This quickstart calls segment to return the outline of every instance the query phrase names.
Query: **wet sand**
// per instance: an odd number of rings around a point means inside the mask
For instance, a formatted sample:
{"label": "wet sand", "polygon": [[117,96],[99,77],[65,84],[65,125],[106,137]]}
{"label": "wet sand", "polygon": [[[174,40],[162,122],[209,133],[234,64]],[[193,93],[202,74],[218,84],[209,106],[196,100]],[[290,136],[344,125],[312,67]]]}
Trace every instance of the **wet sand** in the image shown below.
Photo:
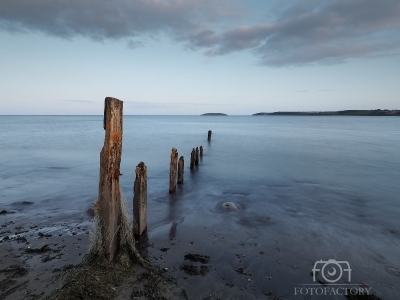
{"label": "wet sand", "polygon": [[[257,280],[258,275],[256,266],[261,256],[266,254],[259,250],[256,243],[251,242],[234,245],[233,233],[218,234],[214,229],[205,227],[199,229],[183,227],[178,223],[172,223],[171,228],[165,227],[166,233],[165,237],[156,237],[157,234],[162,234],[163,229],[159,229],[156,234],[150,233],[150,237],[139,242],[137,246],[141,254],[168,274],[177,279],[177,285],[172,284],[167,288],[172,299],[184,298],[193,299],[240,299],[263,298],[267,295],[275,295],[266,283],[273,278],[263,275]],[[80,223],[57,222],[49,218],[42,220],[29,220],[18,213],[8,213],[0,216],[0,258],[1,262],[0,277],[0,299],[42,299],[49,295],[53,290],[62,287],[62,282],[56,277],[81,262],[89,247],[89,235],[91,223],[85,220]],[[118,289],[116,299],[130,299],[136,294],[128,287],[132,286],[132,278],[127,278],[125,283]],[[198,253],[204,256],[210,256],[207,261],[190,258],[184,258],[190,253]],[[268,275],[276,277],[276,271],[272,267]]]}
{"label": "wet sand", "polygon": [[[140,253],[154,264],[176,279],[176,283],[166,280],[161,284],[163,296],[170,299],[299,299],[293,293],[294,287],[303,282],[309,283],[312,279],[311,263],[306,261],[300,264],[297,259],[286,255],[286,245],[274,240],[261,244],[257,240],[257,235],[250,235],[244,240],[238,238],[234,230],[230,230],[221,225],[201,226],[194,224],[187,224],[182,220],[149,232],[148,236],[137,244]],[[29,220],[17,212],[0,215],[0,258],[1,262],[0,277],[0,299],[43,299],[56,289],[62,287],[62,280],[56,277],[81,262],[89,247],[90,217],[82,218],[82,222],[69,223],[61,221],[54,221],[50,218],[45,219]],[[138,277],[128,277],[121,286],[115,288],[115,299],[146,299],[143,292],[138,292],[134,287],[139,277],[147,279],[146,270],[141,269]],[[331,299],[345,299],[344,295],[330,298]],[[321,287],[325,286],[325,282],[319,280]],[[368,284],[359,282],[360,287]],[[310,297],[311,300],[319,297]]]}
{"label": "wet sand", "polygon": [[0,277],[0,299],[42,299],[58,286],[57,282],[53,282],[53,277],[72,266],[78,264],[86,253],[88,248],[90,224],[89,222],[70,224],[64,223],[52,222],[50,217],[46,220],[29,220],[18,213],[0,215],[0,258],[1,262]]}

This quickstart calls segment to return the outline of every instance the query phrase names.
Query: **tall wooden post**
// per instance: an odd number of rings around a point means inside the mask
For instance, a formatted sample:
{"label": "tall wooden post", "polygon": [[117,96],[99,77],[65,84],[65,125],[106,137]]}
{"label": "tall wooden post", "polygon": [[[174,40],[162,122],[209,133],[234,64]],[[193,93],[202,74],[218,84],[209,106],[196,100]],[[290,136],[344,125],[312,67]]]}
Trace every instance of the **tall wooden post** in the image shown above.
{"label": "tall wooden post", "polygon": [[177,177],[177,170],[178,156],[178,152],[176,148],[172,148],[171,158],[170,167],[170,180],[169,193],[174,193],[176,189]]}
{"label": "tall wooden post", "polygon": [[190,169],[193,169],[195,164],[195,150],[193,147],[191,154]]}
{"label": "tall wooden post", "polygon": [[208,132],[208,139],[210,142],[211,138],[212,132],[210,129]]}
{"label": "tall wooden post", "polygon": [[182,155],[179,159],[178,166],[178,179],[177,183],[179,184],[183,184],[184,180],[184,158]]}
{"label": "tall wooden post", "polygon": [[135,238],[140,239],[147,231],[147,168],[143,162],[140,162],[137,166],[135,171],[136,175],[134,186],[133,210],[134,220],[134,234]]}
{"label": "tall wooden post", "polygon": [[99,191],[97,205],[97,212],[99,220],[101,237],[102,241],[101,250],[109,261],[113,260],[118,247],[120,208],[120,188],[119,184],[120,168],[122,145],[122,124],[123,102],[114,98],[106,97],[105,102],[103,126],[105,130],[105,134],[104,145],[100,153],[100,170]]}
{"label": "tall wooden post", "polygon": [[204,147],[200,146],[200,157],[204,156],[203,155],[203,148]]}
{"label": "tall wooden post", "polygon": [[195,156],[195,165],[197,166],[199,163],[199,149],[200,148],[196,147]]}

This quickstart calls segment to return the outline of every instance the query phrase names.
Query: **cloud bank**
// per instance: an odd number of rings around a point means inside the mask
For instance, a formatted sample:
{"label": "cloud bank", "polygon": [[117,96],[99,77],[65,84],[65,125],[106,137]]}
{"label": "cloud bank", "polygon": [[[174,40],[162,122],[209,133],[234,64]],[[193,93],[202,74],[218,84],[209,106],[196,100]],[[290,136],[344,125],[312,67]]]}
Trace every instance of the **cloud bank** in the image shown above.
{"label": "cloud bank", "polygon": [[[210,56],[219,56],[241,51],[251,51],[263,65],[276,66],[341,63],[351,58],[398,55],[400,47],[400,2],[392,0],[320,0],[278,1],[269,14],[264,10],[272,9],[264,6],[264,0],[259,2],[259,9],[251,8],[243,10],[247,2],[223,0],[89,0],[2,0],[0,7],[0,30],[10,32],[39,32],[63,38],[71,38],[81,36],[99,41],[109,39],[125,39],[129,48],[141,47],[146,36],[154,34],[165,34],[189,49],[201,51]],[[264,18],[262,14],[270,16]]]}

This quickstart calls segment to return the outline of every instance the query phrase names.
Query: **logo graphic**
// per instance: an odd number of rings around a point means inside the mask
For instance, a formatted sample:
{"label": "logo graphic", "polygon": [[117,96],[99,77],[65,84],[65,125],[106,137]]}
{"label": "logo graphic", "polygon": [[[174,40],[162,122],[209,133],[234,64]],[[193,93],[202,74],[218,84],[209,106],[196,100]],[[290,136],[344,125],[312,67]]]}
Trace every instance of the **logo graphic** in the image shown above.
{"label": "logo graphic", "polygon": [[343,272],[347,272],[348,275],[347,280],[349,283],[351,280],[351,271],[349,263],[346,261],[336,261],[335,259],[331,259],[324,261],[321,259],[320,261],[316,261],[312,270],[313,274],[313,281],[316,282],[316,276],[318,271],[320,271],[323,278],[326,282],[330,283],[334,283],[341,279],[343,275]]}
{"label": "logo graphic", "polygon": [[[367,285],[361,286],[358,284],[351,284],[351,271],[350,264],[346,261],[338,261],[334,259],[323,260],[316,261],[312,269],[313,280],[314,284],[298,284],[294,289],[294,295],[303,297],[308,295],[313,296],[313,295],[322,296],[320,295],[329,296],[335,296],[342,295],[346,296],[351,295],[370,295],[371,288]],[[339,279],[347,280],[347,283],[338,283]],[[323,280],[319,279],[322,277]]]}

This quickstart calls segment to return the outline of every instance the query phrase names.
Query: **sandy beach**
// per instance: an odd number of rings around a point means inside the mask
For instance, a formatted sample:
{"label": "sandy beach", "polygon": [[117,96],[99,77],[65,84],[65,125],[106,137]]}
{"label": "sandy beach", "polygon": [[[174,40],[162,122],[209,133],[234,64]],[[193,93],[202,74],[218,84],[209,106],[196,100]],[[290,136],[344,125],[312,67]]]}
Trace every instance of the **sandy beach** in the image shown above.
{"label": "sandy beach", "polygon": [[[168,228],[164,228],[137,243],[139,252],[161,270],[162,276],[154,276],[141,266],[135,266],[130,275],[125,277],[120,285],[109,286],[110,297],[101,299],[296,299],[290,286],[296,286],[299,280],[306,282],[311,280],[308,264],[300,265],[295,264],[296,259],[283,258],[287,247],[274,240],[270,249],[264,249],[255,241],[256,237],[249,236],[246,242],[235,242],[234,233],[217,227],[197,229],[177,223]],[[90,220],[90,210],[81,221],[73,224],[58,222],[49,218],[42,220],[29,221],[22,218],[14,218],[30,207],[28,202],[15,212],[11,211],[1,214],[0,279],[0,299],[44,299],[50,295],[50,299],[59,299],[51,294],[65,285],[65,275],[81,262],[88,250],[91,225]],[[380,299],[378,298],[348,298],[352,299]],[[360,283],[359,287],[367,287],[366,283]],[[320,280],[321,288],[327,285]],[[92,280],[101,280],[95,276]],[[346,299],[342,296],[334,299]],[[84,299],[100,299],[87,297]]]}
{"label": "sandy beach", "polygon": [[[242,243],[232,248],[231,243],[234,233],[223,232],[216,229],[203,227],[201,231],[188,228],[177,223],[165,229],[164,236],[160,236],[162,231],[152,234],[154,238],[145,238],[136,244],[140,253],[163,271],[166,276],[171,276],[176,279],[168,280],[159,277],[160,283],[159,290],[166,299],[245,299],[260,298],[283,299],[261,284],[264,280],[271,281],[273,277],[262,275],[262,281],[254,279],[261,270],[256,263],[265,252],[258,250],[257,243]],[[16,211],[5,211],[0,216],[1,223],[0,257],[1,261],[0,278],[0,299],[45,299],[55,290],[60,289],[63,285],[63,275],[80,263],[88,251],[91,226],[91,210],[78,222],[71,224],[54,220],[50,216],[46,219],[29,220],[22,216],[25,210],[29,210],[30,203],[22,203]],[[127,276],[121,286],[111,286],[110,299],[152,299],[134,288],[138,280],[138,274],[146,273],[146,269],[135,265],[136,276]],[[280,271],[270,269],[270,275]],[[283,263],[277,260],[276,268]],[[178,240],[175,238],[179,230]],[[296,268],[287,268],[292,271]]]}
{"label": "sandy beach", "polygon": [[[19,211],[3,211],[1,216],[0,264],[0,299],[65,299],[51,293],[61,289],[61,295],[69,272],[81,263],[88,251],[89,243],[90,222],[85,221],[81,223],[71,224],[55,222],[50,219],[44,220],[37,220],[29,222],[23,218],[14,218],[24,210],[20,208]],[[101,299],[146,299],[151,298],[158,294],[170,298],[177,299],[181,298],[181,293],[175,281],[167,276],[160,276],[153,274],[137,264],[123,280],[121,286],[109,286],[109,298],[107,295]],[[88,280],[101,281],[98,276],[94,276]],[[82,294],[89,293],[92,285],[87,285],[88,292],[84,291]],[[100,299],[98,296],[94,296],[87,299]],[[27,203],[23,204],[28,209],[31,204]],[[110,273],[114,272],[111,266]],[[88,271],[88,276],[92,275]],[[159,299],[168,299],[160,297]]]}
{"label": "sandy beach", "polygon": [[52,220],[51,215],[45,220],[23,217],[24,210],[29,210],[31,203],[27,202],[16,210],[0,215],[1,235],[0,257],[1,261],[1,288],[0,299],[41,299],[48,295],[51,291],[58,287],[57,283],[52,281],[53,277],[72,266],[78,264],[87,252],[89,238],[90,222],[86,221],[80,224],[69,224]]}
{"label": "sandy beach", "polygon": [[[1,223],[0,257],[1,261],[0,278],[0,299],[43,299],[48,297],[53,291],[63,287],[63,275],[80,263],[88,251],[91,226],[89,219],[91,211],[79,222],[71,224],[54,220],[50,217],[46,219],[29,220],[22,216],[25,210],[29,210],[30,203],[23,203],[16,211],[4,211],[0,216]],[[253,276],[252,272],[243,265],[245,261],[250,262],[252,258],[246,258],[248,244],[236,249],[237,255],[228,255],[227,244],[215,234],[203,242],[199,240],[205,232],[207,236],[211,229],[203,228],[204,233],[190,233],[180,234],[177,241],[175,237],[177,229],[182,231],[178,224],[173,224],[165,238],[160,237],[153,239],[146,238],[137,244],[139,252],[168,275],[172,275],[178,281],[161,279],[162,285],[166,288],[160,290],[166,298],[179,299],[217,299],[221,297],[225,299],[233,298],[237,299],[262,298],[262,293],[255,291],[257,287],[252,280]],[[150,299],[133,288],[138,277],[130,276],[125,279],[123,285],[113,287],[113,299]],[[146,273],[145,269],[139,266],[135,266],[135,270],[141,274]],[[229,266],[236,261],[238,267],[235,271],[233,266]],[[193,253],[204,253],[193,257],[187,254]],[[223,243],[217,246],[218,240]],[[269,294],[264,291],[264,296]]]}

